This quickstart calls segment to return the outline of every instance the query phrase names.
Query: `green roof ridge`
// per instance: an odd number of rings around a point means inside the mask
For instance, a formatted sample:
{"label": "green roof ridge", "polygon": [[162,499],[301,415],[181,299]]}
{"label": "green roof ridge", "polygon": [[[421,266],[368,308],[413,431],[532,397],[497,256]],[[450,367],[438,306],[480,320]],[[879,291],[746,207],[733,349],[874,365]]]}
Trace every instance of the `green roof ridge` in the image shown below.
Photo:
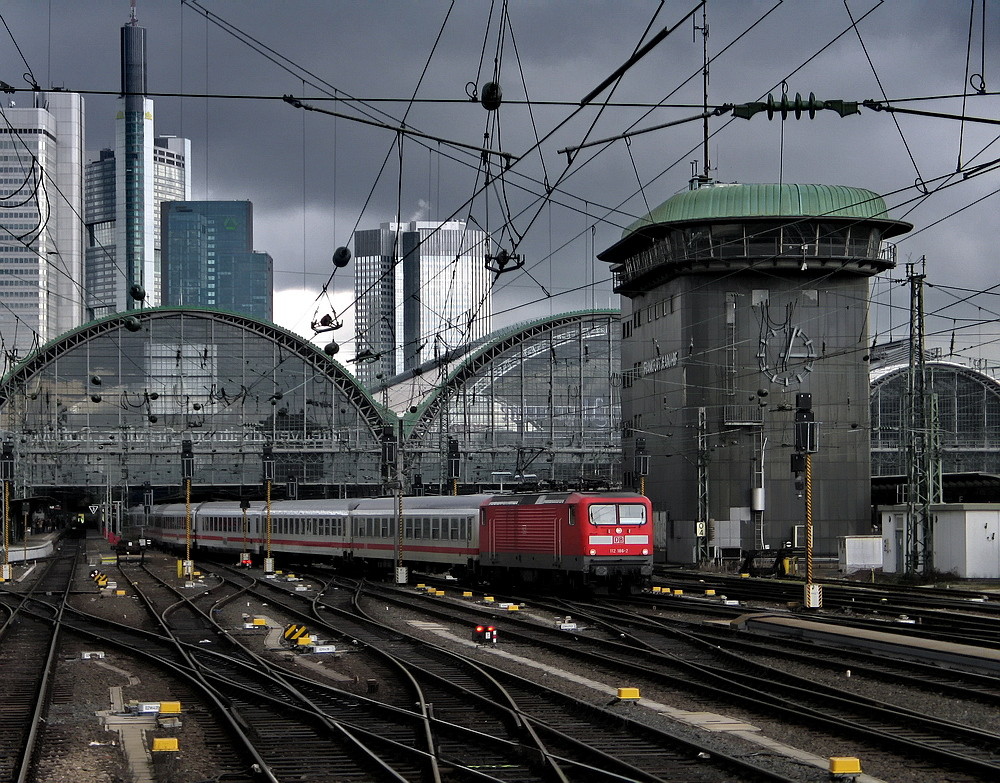
{"label": "green roof ridge", "polygon": [[642,227],[670,223],[678,223],[736,218],[740,219],[776,217],[823,217],[891,221],[883,197],[867,189],[837,185],[803,184],[770,184],[716,183],[678,193],[652,210],[649,214],[633,222],[622,233],[623,239]]}

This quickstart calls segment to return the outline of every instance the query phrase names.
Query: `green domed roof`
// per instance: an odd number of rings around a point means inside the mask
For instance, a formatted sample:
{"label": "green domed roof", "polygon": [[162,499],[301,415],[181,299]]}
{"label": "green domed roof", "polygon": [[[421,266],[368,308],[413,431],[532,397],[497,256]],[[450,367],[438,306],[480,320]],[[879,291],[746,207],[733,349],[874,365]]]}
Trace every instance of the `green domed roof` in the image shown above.
{"label": "green domed roof", "polygon": [[731,218],[736,219],[782,217],[825,217],[883,221],[897,224],[897,230],[885,232],[888,236],[909,231],[910,224],[892,220],[888,215],[884,200],[880,195],[868,190],[854,187],[807,184],[712,184],[678,193],[626,228],[621,235],[623,239],[643,227],[668,223],[708,221]]}

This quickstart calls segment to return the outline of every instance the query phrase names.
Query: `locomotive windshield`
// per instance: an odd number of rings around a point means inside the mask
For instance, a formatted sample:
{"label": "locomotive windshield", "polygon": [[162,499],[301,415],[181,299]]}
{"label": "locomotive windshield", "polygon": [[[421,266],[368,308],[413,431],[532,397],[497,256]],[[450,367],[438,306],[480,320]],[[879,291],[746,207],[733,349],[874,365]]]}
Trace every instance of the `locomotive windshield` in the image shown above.
{"label": "locomotive windshield", "polygon": [[627,525],[634,526],[646,524],[646,509],[642,504],[626,503],[624,504],[593,504],[589,506],[590,522],[595,525]]}

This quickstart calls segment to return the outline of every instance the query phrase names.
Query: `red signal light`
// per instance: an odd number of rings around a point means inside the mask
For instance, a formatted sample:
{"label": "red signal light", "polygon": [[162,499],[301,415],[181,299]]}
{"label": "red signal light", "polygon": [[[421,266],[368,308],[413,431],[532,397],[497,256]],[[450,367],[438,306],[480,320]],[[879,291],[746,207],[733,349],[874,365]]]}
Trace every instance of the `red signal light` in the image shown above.
{"label": "red signal light", "polygon": [[481,633],[485,630],[486,630],[484,626],[480,625],[476,627],[476,631],[477,633]]}

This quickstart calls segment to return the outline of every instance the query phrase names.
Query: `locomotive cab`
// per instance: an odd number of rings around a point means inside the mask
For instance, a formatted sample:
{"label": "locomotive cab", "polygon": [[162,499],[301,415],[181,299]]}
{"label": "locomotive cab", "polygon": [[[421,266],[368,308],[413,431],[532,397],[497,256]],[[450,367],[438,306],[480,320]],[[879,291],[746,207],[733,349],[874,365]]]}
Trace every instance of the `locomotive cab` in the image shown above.
{"label": "locomotive cab", "polygon": [[575,586],[629,591],[642,588],[650,581],[652,573],[652,538],[651,505],[647,498],[633,493],[591,493],[575,492],[493,497],[483,508],[480,537],[481,569],[489,580]]}

